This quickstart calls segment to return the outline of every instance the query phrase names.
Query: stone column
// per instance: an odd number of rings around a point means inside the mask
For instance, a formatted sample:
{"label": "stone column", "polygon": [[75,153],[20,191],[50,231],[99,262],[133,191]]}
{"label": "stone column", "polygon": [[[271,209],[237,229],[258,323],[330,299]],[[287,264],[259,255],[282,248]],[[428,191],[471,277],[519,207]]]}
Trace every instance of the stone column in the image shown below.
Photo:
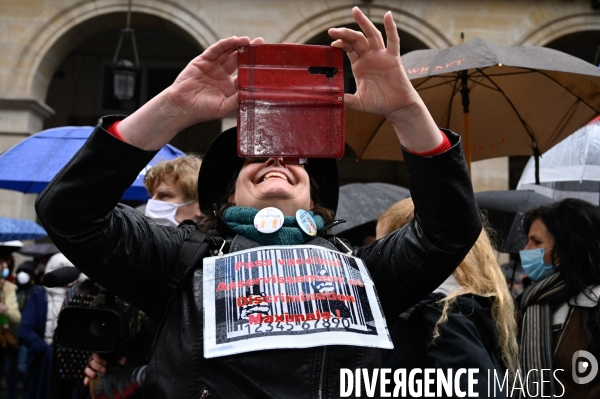
{"label": "stone column", "polygon": [[32,134],[39,132],[43,129],[43,123],[45,119],[54,114],[54,110],[44,103],[36,99],[16,98],[0,98],[0,152],[4,151]]}
{"label": "stone column", "polygon": [[[3,152],[29,136],[42,130],[44,120],[55,113],[54,111],[44,103],[38,100],[22,98],[4,98],[0,100],[0,152]],[[5,217],[22,218],[35,220],[36,217],[33,205],[37,195],[33,194],[25,194],[16,191],[0,189],[0,215]],[[34,157],[35,153],[30,155]]]}

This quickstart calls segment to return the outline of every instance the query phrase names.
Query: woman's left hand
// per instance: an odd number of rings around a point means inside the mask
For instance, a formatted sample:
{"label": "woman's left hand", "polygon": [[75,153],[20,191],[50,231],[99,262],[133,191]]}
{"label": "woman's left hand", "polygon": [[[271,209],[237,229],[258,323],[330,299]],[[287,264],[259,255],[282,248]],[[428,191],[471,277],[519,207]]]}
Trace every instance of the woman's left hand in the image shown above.
{"label": "woman's left hand", "polygon": [[404,70],[400,55],[400,39],[391,12],[387,12],[384,17],[384,25],[387,37],[387,47],[380,32],[368,18],[362,13],[358,7],[353,7],[352,12],[353,16],[363,32],[353,30],[345,28],[335,28],[329,29],[329,35],[336,40],[331,46],[343,49],[349,57],[356,82],[357,90],[355,94],[346,94],[345,101],[347,108],[371,113],[391,118],[395,112],[409,108],[420,100]]}
{"label": "woman's left hand", "polygon": [[442,141],[441,134],[419,95],[412,85],[404,69],[400,55],[400,40],[391,12],[386,13],[383,20],[387,38],[387,48],[381,34],[370,20],[357,7],[353,7],[352,12],[353,16],[363,32],[342,28],[333,28],[328,31],[329,35],[335,39],[331,46],[343,49],[348,55],[356,82],[357,90],[355,94],[345,94],[346,108],[384,116],[392,123],[402,144],[407,148],[416,152],[425,152],[437,147]]}

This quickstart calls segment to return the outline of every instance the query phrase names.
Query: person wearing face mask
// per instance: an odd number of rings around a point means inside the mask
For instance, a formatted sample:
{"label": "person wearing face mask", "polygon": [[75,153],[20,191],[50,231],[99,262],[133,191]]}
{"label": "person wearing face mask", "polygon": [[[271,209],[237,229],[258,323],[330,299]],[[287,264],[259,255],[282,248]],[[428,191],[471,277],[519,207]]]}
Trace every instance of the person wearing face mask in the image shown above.
{"label": "person wearing face mask", "polygon": [[201,164],[201,159],[193,155],[188,155],[169,161],[164,161],[149,169],[143,182],[151,197],[145,207],[145,215],[159,225],[175,227],[184,220],[189,219],[197,222],[200,217],[200,209],[198,201],[197,178]]}
{"label": "person wearing face mask", "polygon": [[0,259],[7,263],[7,270],[2,278],[6,281],[10,281],[11,283],[15,283],[15,276],[13,273],[15,266],[15,259],[13,253],[19,251],[23,246],[23,242],[16,240],[12,240],[14,241],[0,242]]}
{"label": "person wearing face mask", "polygon": [[[29,296],[33,291],[36,286],[34,279],[38,263],[34,261],[25,261],[18,266],[16,270],[17,299],[20,312],[22,313],[26,302]],[[23,385],[25,385],[27,370],[27,347],[19,341],[19,347],[18,358],[16,368],[16,373],[19,377],[14,379],[15,382],[21,381]]]}
{"label": "person wearing face mask", "polygon": [[[543,389],[538,395],[553,395],[564,398],[600,398],[600,377],[596,376],[592,381],[585,384],[575,383],[572,375],[585,376],[585,370],[579,370],[573,355],[580,350],[586,350],[600,360],[600,308],[598,304],[600,293],[600,208],[578,199],[566,199],[554,204],[529,211],[524,215],[523,226],[528,238],[527,245],[520,253],[522,266],[534,283],[523,292],[520,305],[522,314],[521,359],[523,374],[531,370],[538,370],[529,374],[530,393]],[[543,369],[547,370],[543,376],[538,373]],[[533,384],[538,383],[544,380],[537,389]],[[556,380],[551,374],[555,372]]]}
{"label": "person wearing face mask", "polygon": [[[19,339],[27,348],[27,378],[25,386],[25,399],[48,399],[51,393],[50,389],[53,354],[53,340],[59,314],[67,292],[67,287],[61,287],[49,288],[36,285],[29,296],[22,314],[22,320],[19,331]],[[66,267],[73,267],[73,263],[61,253],[57,253],[50,258],[46,267],[46,273]]]}
{"label": "person wearing face mask", "polygon": [[[201,214],[198,201],[197,177],[201,166],[201,159],[194,155],[188,155],[172,160],[161,162],[147,171],[144,181],[145,186],[151,197],[145,208],[145,216],[152,220],[158,225],[176,227],[184,220],[191,220],[198,221]],[[93,353],[90,360],[90,364],[85,371],[87,376],[84,384],[90,386],[90,393],[93,398],[102,396],[102,392],[111,392],[118,385],[127,387],[128,395],[121,391],[121,398],[131,398],[139,396],[138,387],[143,385],[143,378],[138,378],[134,385],[130,381],[126,381],[130,376],[127,369],[114,367],[110,370],[111,376],[105,377],[107,362],[103,355],[98,353]],[[142,352],[151,346],[148,340],[153,338],[151,334],[144,330],[132,342],[136,352]],[[138,355],[123,357],[119,360],[120,365],[136,370],[142,370],[145,366],[145,362],[132,360],[143,356]],[[101,381],[91,382],[99,376],[97,370],[101,370],[102,377]],[[134,375],[143,375],[143,373],[138,373]]]}
{"label": "person wearing face mask", "polygon": [[[381,368],[380,346],[390,347],[383,317],[400,314],[442,283],[466,255],[481,232],[481,222],[458,136],[446,130],[440,131],[403,69],[397,28],[390,11],[383,18],[388,43],[374,25],[356,6],[351,14],[363,32],[345,28],[331,28],[332,46],[348,53],[358,90],[343,97],[345,107],[386,116],[391,122],[403,149],[416,210],[413,222],[367,247],[351,249],[327,234],[334,221],[339,192],[339,179],[336,160],[287,158],[245,159],[237,156],[235,127],[222,133],[212,143],[204,157],[197,182],[202,216],[197,225],[182,223],[177,228],[160,226],[130,208],[117,204],[118,198],[157,150],[181,130],[196,123],[228,116],[237,106],[236,80],[237,54],[245,46],[264,43],[263,38],[231,37],[218,41],[189,63],[173,84],[125,119],[120,116],[104,117],[83,148],[37,199],[36,210],[52,241],[92,279],[143,310],[163,317],[146,373],[144,398],[272,398],[303,399],[340,397],[341,368]],[[241,262],[239,273],[246,285],[237,298],[237,283],[206,289],[204,285],[218,282],[207,275],[223,255],[229,263],[225,280],[234,275],[231,259],[268,252],[271,245],[281,246],[289,267],[270,273],[266,268],[280,262]],[[355,307],[350,289],[365,293],[375,285],[377,291],[353,321],[335,306],[330,313],[303,295],[313,295],[316,301],[339,301]],[[333,282],[337,291],[312,288],[310,281]],[[271,312],[264,315],[249,308],[264,301]],[[227,305],[221,306],[209,295],[227,294]],[[291,304],[281,290],[295,293],[301,303]],[[323,255],[296,259],[289,257],[302,251]],[[191,266],[179,257],[192,247]],[[215,348],[216,335],[231,342]],[[220,329],[209,327],[217,319],[228,325]],[[365,269],[349,268],[358,259]],[[313,121],[306,120],[307,141]],[[228,353],[207,353],[206,348]],[[291,312],[297,323],[287,321]],[[342,268],[347,279],[339,278]]]}
{"label": "person wearing face mask", "polygon": [[17,399],[17,374],[18,348],[17,338],[18,334],[18,327],[21,320],[21,314],[18,305],[16,293],[17,289],[16,285],[7,280],[10,274],[10,270],[8,262],[3,259],[0,262],[1,271],[0,284],[0,354],[2,355],[6,369],[6,374],[7,398],[12,399]]}
{"label": "person wearing face mask", "polygon": [[37,285],[34,280],[35,271],[38,265],[35,261],[25,261],[18,266],[16,270],[16,280],[15,282],[17,286],[17,297],[19,308],[21,312],[23,311],[26,301],[36,285]]}

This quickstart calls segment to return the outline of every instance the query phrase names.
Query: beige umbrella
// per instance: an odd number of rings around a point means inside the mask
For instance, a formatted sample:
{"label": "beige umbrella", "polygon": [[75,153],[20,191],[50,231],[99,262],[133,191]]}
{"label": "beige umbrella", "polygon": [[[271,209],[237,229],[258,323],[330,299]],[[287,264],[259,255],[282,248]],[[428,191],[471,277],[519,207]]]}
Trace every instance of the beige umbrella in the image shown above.
{"label": "beige umbrella", "polygon": [[[584,125],[600,112],[600,69],[582,60],[558,51],[541,47],[509,47],[488,42],[482,39],[474,39],[449,48],[438,50],[417,50],[401,57],[407,74],[427,106],[438,126],[451,129],[462,136],[467,159],[473,161],[513,155],[539,155]],[[347,144],[355,151],[359,159],[403,160],[393,127],[383,117],[347,110],[345,130]]]}

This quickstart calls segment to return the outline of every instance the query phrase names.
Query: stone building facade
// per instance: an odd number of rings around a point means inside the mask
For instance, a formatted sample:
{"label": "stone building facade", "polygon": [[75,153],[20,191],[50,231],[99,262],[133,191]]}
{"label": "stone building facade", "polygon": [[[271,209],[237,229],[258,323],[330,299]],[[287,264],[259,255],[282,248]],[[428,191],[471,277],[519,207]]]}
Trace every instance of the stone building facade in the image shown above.
{"label": "stone building facade", "polygon": [[[424,48],[438,49],[458,44],[463,31],[467,39],[479,37],[505,45],[549,46],[592,61],[596,47],[600,45],[600,11],[596,0],[370,0],[132,0],[131,24],[135,31],[142,68],[134,102],[124,108],[111,98],[110,67],[120,33],[126,21],[129,0],[0,0],[0,151],[4,151],[30,135],[47,128],[66,125],[93,125],[100,115],[112,113],[127,113],[167,86],[189,60],[220,38],[233,35],[262,36],[269,43],[291,42],[329,44],[326,34],[328,27],[352,25],[351,6],[360,6],[376,24],[381,24],[385,11],[392,11],[401,36],[403,52]],[[356,162],[350,154],[341,161],[342,182],[374,180],[403,183],[403,165],[389,161]],[[508,189],[511,179],[511,160],[500,158],[473,163],[473,179],[476,190]],[[185,151],[202,152],[217,132],[236,123],[234,115],[223,120],[192,127],[173,142]],[[34,196],[0,189],[0,215],[35,219],[33,207]]]}

